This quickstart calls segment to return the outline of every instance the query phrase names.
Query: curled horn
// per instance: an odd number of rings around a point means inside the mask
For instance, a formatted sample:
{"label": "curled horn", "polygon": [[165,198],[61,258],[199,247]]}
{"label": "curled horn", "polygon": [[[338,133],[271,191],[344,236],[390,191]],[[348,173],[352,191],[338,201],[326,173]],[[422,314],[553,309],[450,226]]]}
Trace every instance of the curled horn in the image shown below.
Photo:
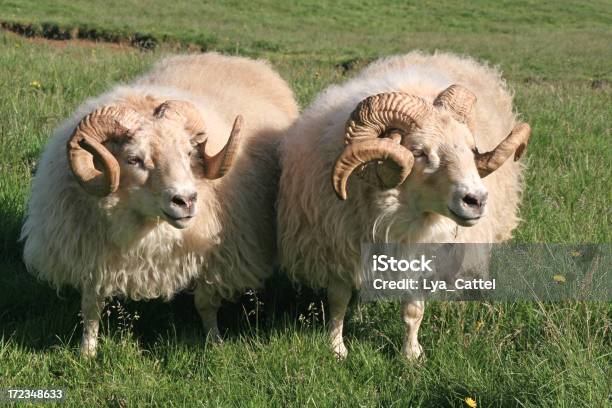
{"label": "curled horn", "polygon": [[496,170],[514,153],[514,161],[519,160],[526,148],[530,136],[531,130],[530,125],[526,123],[521,123],[516,126],[504,140],[498,144],[496,148],[491,151],[482,153],[477,153],[475,159],[476,165],[480,176],[483,178]]}
{"label": "curled horn", "polygon": [[472,109],[477,99],[476,95],[463,86],[454,84],[448,87],[438,95],[434,101],[434,106],[443,107],[452,113],[456,119],[462,123],[466,124],[471,131],[474,130]]}
{"label": "curled horn", "polygon": [[[71,169],[80,185],[90,194],[102,197],[112,193],[118,189],[120,177],[119,165],[116,159],[103,144],[107,140],[126,137],[142,124],[142,117],[135,110],[125,107],[105,106],[90,113],[81,120],[75,129],[67,144],[68,161]],[[102,172],[94,167],[95,160],[103,166]]]}
{"label": "curled horn", "polygon": [[[414,162],[414,158],[411,152],[399,143],[401,139],[401,134],[410,132],[414,127],[420,127],[424,118],[432,112],[424,100],[418,97],[399,92],[391,92],[371,96],[360,102],[351,114],[346,126],[345,142],[346,146],[336,161],[332,173],[332,182],[336,193],[340,199],[347,200],[347,183],[350,176],[357,168],[371,162],[382,162],[376,169],[376,177],[380,185],[386,188],[393,188],[403,183],[410,173]],[[393,133],[392,137],[383,137],[389,133]]]}
{"label": "curled horn", "polygon": [[239,136],[243,121],[242,115],[238,115],[235,119],[229,138],[222,150],[213,156],[209,156],[205,151],[206,144],[208,140],[207,138],[202,139],[206,132],[204,121],[199,111],[193,103],[187,101],[169,100],[163,103],[156,109],[154,115],[158,118],[162,118],[182,122],[189,133],[198,141],[197,148],[200,152],[203,158],[204,168],[204,176],[208,179],[216,179],[221,177],[229,171],[237,152],[239,143]]}
{"label": "curled horn", "polygon": [[227,142],[223,149],[214,156],[207,155],[205,151],[206,141],[200,144],[199,147],[201,153],[204,159],[205,167],[205,177],[209,179],[216,179],[221,177],[227,173],[231,167],[238,150],[240,136],[239,138],[240,131],[243,125],[243,117],[239,114],[235,119],[235,120]]}

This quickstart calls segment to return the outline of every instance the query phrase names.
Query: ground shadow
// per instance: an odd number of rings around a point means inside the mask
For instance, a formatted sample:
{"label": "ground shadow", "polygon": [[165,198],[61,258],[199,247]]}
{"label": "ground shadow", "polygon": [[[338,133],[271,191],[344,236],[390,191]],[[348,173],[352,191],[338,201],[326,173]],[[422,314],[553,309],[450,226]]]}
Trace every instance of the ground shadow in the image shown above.
{"label": "ground shadow", "polygon": [[[81,320],[79,315],[80,295],[75,289],[65,288],[57,292],[46,283],[28,273],[21,259],[23,247],[17,240],[22,219],[15,213],[0,208],[0,218],[2,225],[0,236],[0,336],[30,350],[44,350],[59,345],[78,346],[81,334]],[[255,335],[265,338],[269,333],[297,327],[315,330],[321,329],[327,317],[325,291],[314,291],[305,286],[295,287],[284,274],[277,271],[266,283],[264,290],[244,294],[234,302],[223,302],[218,316],[220,329],[226,339]],[[102,323],[102,332],[111,335],[126,327],[145,349],[152,346],[161,338],[175,332],[177,342],[193,345],[204,344],[204,334],[199,318],[193,304],[193,296],[187,293],[181,293],[168,303],[160,300],[144,301],[134,301],[115,299],[107,305]],[[361,325],[348,322],[345,334],[349,340],[367,341],[368,335]],[[392,347],[384,347],[383,352],[392,355],[396,350]],[[348,318],[355,312],[354,300],[349,310]]]}
{"label": "ground shadow", "polygon": [[[65,288],[58,293],[46,283],[29,274],[21,261],[12,257],[0,261],[0,336],[9,339],[25,349],[42,350],[61,344],[68,344],[73,347],[78,347],[81,333],[81,322],[79,314],[80,295],[75,289]],[[253,334],[265,334],[275,328],[298,323],[300,317],[312,313],[312,304],[320,305],[323,300],[322,294],[305,288],[298,290],[281,274],[277,273],[268,281],[266,290],[244,294],[234,302],[223,302],[218,316],[220,329],[226,339]],[[194,344],[204,342],[204,334],[199,317],[193,305],[193,296],[188,293],[180,293],[170,303],[159,300],[143,301],[133,301],[122,299],[114,299],[108,302],[102,317],[102,333],[112,334],[127,327],[145,348],[151,346],[162,337],[176,332],[176,340],[182,343]]]}

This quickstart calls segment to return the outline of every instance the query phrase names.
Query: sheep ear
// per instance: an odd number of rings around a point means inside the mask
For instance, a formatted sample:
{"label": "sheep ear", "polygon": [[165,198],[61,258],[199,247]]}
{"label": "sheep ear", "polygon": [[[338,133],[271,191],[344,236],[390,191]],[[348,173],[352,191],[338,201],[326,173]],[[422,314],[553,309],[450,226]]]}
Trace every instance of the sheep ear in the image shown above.
{"label": "sheep ear", "polygon": [[191,137],[190,142],[193,147],[197,147],[200,144],[204,142],[207,138],[207,134],[204,132],[200,132],[195,134]]}
{"label": "sheep ear", "polygon": [[461,85],[454,84],[447,88],[438,95],[434,101],[434,106],[441,107],[449,111],[458,121],[467,125],[473,131],[473,108],[477,100],[476,95]]}

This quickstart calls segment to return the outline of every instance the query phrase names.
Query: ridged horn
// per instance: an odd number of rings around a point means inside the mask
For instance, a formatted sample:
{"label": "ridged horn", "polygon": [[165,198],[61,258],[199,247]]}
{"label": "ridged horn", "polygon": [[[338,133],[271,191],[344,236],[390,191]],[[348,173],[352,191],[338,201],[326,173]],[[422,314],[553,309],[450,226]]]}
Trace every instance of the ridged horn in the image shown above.
{"label": "ridged horn", "polygon": [[408,133],[416,127],[421,127],[424,119],[430,114],[431,110],[424,100],[415,96],[399,92],[391,92],[378,94],[367,98],[360,102],[352,113],[346,125],[345,141],[346,147],[336,161],[332,173],[332,182],[335,192],[341,200],[347,200],[347,183],[350,176],[357,168],[370,162],[378,161],[376,176],[383,187],[388,188],[394,188],[403,183],[410,173],[414,162],[414,158],[409,150],[400,144],[400,137],[388,138],[382,137],[391,132],[396,136],[400,133]]}
{"label": "ridged horn", "polygon": [[[208,138],[205,139],[197,144],[197,148],[200,152],[203,158],[204,170],[204,177],[211,179],[216,179],[221,177],[229,171],[238,150],[240,136],[240,132],[243,122],[242,116],[238,115],[235,119],[229,138],[222,150],[213,156],[206,155],[205,149]],[[155,117],[162,118],[182,122],[189,133],[195,138],[204,137],[206,132],[204,121],[199,111],[193,103],[187,101],[169,100],[161,104],[155,111]]]}
{"label": "ridged horn", "polygon": [[336,162],[332,176],[334,188],[339,198],[343,200],[347,200],[347,184],[349,176],[360,166],[373,161],[390,161],[390,163],[385,163],[386,169],[384,170],[378,169],[377,173],[386,188],[390,188],[400,185],[407,178],[411,171],[414,160],[412,153],[406,148],[390,139],[376,138],[376,139],[361,141],[348,145]]}
{"label": "ridged horn", "polygon": [[235,119],[229,138],[222,150],[212,157],[205,153],[206,141],[200,144],[199,148],[205,163],[205,177],[209,179],[216,179],[222,177],[228,172],[232,165],[237,153],[240,141],[240,132],[243,125],[243,117],[239,114]]}
{"label": "ridged horn", "polygon": [[476,166],[482,179],[496,170],[514,153],[514,161],[519,160],[526,148],[530,136],[531,130],[530,125],[526,123],[520,123],[514,127],[510,134],[491,151],[482,153],[477,153],[475,158]]}
{"label": "ridged horn", "polygon": [[467,125],[470,130],[473,130],[473,117],[472,110],[477,100],[476,95],[466,88],[460,85],[454,84],[447,88],[438,95],[434,101],[434,106],[439,106],[444,108],[451,112],[458,121]]}
{"label": "ridged horn", "polygon": [[[118,189],[120,177],[120,169],[117,160],[103,144],[109,139],[126,137],[142,124],[142,118],[140,114],[131,108],[114,106],[105,106],[94,111],[87,115],[79,122],[67,144],[68,161],[71,169],[80,185],[90,194],[102,197],[112,193]],[[96,169],[94,164],[96,160],[103,166],[102,171]]]}

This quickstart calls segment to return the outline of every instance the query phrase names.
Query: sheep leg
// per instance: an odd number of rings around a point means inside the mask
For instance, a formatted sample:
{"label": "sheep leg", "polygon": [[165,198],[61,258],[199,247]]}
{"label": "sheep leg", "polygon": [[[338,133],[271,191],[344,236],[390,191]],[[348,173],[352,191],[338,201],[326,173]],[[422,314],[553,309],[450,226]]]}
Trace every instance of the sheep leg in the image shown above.
{"label": "sheep leg", "polygon": [[402,303],[402,315],[405,326],[405,334],[402,352],[407,359],[414,360],[421,356],[423,352],[423,350],[418,340],[418,332],[424,313],[424,301],[407,300]]}
{"label": "sheep leg", "polygon": [[329,337],[332,350],[338,359],[345,359],[348,353],[343,340],[343,324],[347,308],[352,295],[352,289],[350,285],[336,280],[331,280],[328,286],[327,291],[328,302],[330,311],[330,322]]}
{"label": "sheep leg", "polygon": [[95,357],[96,351],[101,314],[104,307],[104,298],[99,296],[92,288],[82,290],[81,307],[81,311],[83,322],[83,334],[80,349],[81,356],[88,358]]}
{"label": "sheep leg", "polygon": [[206,335],[206,339],[218,343],[223,342],[218,328],[217,315],[221,302],[221,298],[211,286],[204,283],[198,283],[194,293],[194,300],[195,306],[201,318]]}

